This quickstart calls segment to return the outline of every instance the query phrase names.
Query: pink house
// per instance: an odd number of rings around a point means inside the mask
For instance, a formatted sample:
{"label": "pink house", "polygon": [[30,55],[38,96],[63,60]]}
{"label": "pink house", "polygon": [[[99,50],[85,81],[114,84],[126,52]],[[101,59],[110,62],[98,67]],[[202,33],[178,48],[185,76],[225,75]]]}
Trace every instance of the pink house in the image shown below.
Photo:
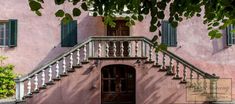
{"label": "pink house", "polygon": [[[196,104],[214,103],[217,104],[231,104],[235,99],[234,81],[235,77],[235,46],[234,48],[235,41],[228,30],[235,27],[229,27],[225,30],[221,30],[224,34],[222,38],[211,40],[208,36],[207,26],[203,24],[201,16],[182,21],[175,29],[167,22],[167,18],[164,19],[161,26],[162,34],[158,42],[168,45],[168,51],[163,51],[155,52],[152,39],[158,32],[149,32],[150,15],[145,16],[143,22],[136,22],[136,25],[129,27],[125,25],[126,21],[122,17],[118,17],[115,21],[117,26],[114,28],[104,25],[102,16],[93,17],[90,12],[84,12],[78,17],[68,24],[61,24],[60,19],[54,16],[57,9],[66,7],[66,11],[71,11],[69,3],[61,6],[56,6],[53,0],[45,1],[44,8],[42,11],[43,16],[37,16],[30,10],[27,0],[6,0],[0,2],[0,37],[0,54],[8,57],[7,63],[15,64],[15,72],[22,76],[16,80],[16,102],[28,104]],[[195,95],[191,94],[189,90],[197,81],[201,83],[204,81],[201,88],[208,93],[204,96],[197,97],[204,92],[200,91]],[[226,96],[219,93],[221,86],[227,88]],[[229,82],[225,84],[221,84],[221,82]]]}

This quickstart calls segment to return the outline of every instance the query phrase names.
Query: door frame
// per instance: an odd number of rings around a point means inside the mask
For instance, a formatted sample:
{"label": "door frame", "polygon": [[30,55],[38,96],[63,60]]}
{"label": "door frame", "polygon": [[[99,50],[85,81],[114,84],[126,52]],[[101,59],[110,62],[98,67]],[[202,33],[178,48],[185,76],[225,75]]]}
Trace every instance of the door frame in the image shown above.
{"label": "door frame", "polygon": [[114,66],[122,66],[129,67],[129,68],[125,70],[133,70],[134,78],[134,95],[133,93],[134,97],[134,104],[136,104],[136,100],[137,96],[136,91],[136,85],[137,85],[136,81],[137,75],[136,74],[136,70],[133,66],[122,64],[111,64],[109,65],[103,66],[100,70],[100,104],[102,104],[102,87],[103,89],[102,84],[102,78],[103,72],[102,74],[103,70],[107,67]]}

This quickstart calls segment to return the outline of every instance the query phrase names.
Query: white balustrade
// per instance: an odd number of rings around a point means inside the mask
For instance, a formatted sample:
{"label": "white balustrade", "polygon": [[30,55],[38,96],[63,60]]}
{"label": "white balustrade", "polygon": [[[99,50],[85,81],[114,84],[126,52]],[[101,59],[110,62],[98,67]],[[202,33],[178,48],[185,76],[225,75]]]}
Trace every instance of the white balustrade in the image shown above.
{"label": "white balustrade", "polygon": [[98,46],[98,57],[101,57],[101,50],[102,52],[101,47],[101,43],[99,41]]}
{"label": "white balustrade", "polygon": [[28,78],[27,89],[27,95],[31,95],[31,78]]}
{"label": "white balustrade", "polygon": [[55,69],[56,73],[56,78],[60,78],[59,73],[59,61],[57,61],[56,64],[56,71]]}
{"label": "white balustrade", "polygon": [[70,69],[74,68],[73,67],[73,53],[71,51],[70,56]]}
{"label": "white balustrade", "polygon": [[47,86],[45,84],[45,70],[46,69],[42,70],[42,76],[41,74],[42,78],[41,80],[42,80],[41,86],[42,84],[42,88],[43,87]]}
{"label": "white balustrade", "polygon": [[128,41],[128,56],[131,57],[131,41]]}
{"label": "white balustrade", "polygon": [[124,48],[123,41],[120,42],[120,47],[121,49],[120,48],[121,57],[124,57]]}
{"label": "white balustrade", "polygon": [[62,62],[63,66],[62,65],[63,68],[63,74],[67,74],[66,63],[66,57],[63,57],[63,64]]}
{"label": "white balustrade", "polygon": [[138,57],[138,50],[139,46],[138,45],[138,41],[135,41],[135,57]]}
{"label": "white balustrade", "polygon": [[114,40],[113,45],[113,56],[116,57],[116,42]]}
{"label": "white balustrade", "polygon": [[87,61],[87,48],[85,43],[83,50],[84,52],[84,60],[82,61]]}
{"label": "white balustrade", "polygon": [[34,74],[36,75],[33,77],[35,77],[34,82],[34,91],[38,91],[38,74]]}
{"label": "white balustrade", "polygon": [[77,65],[81,66],[80,65],[80,49],[77,49]]}
{"label": "white balustrade", "polygon": [[149,43],[149,61],[152,61],[152,52],[153,48]]}
{"label": "white balustrade", "polygon": [[48,82],[52,82],[52,66],[50,64],[48,72],[48,78],[49,76],[48,81]]}
{"label": "white balustrade", "polygon": [[106,53],[106,57],[109,57],[109,42],[106,41],[106,51],[105,49]]}

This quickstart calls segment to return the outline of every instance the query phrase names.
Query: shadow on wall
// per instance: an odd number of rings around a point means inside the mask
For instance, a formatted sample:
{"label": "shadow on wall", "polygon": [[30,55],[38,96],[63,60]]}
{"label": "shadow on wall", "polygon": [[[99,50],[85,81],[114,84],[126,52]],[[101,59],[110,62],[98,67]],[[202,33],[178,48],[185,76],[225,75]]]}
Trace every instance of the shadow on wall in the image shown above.
{"label": "shadow on wall", "polygon": [[222,38],[218,39],[213,39],[212,41],[213,51],[212,55],[213,55],[222,51],[223,51],[223,50],[228,48],[227,43],[226,44],[227,40],[226,31],[224,30],[222,30],[222,34],[223,34]]}
{"label": "shadow on wall", "polygon": [[[101,30],[104,30],[104,25],[101,17],[94,17],[87,15],[89,14],[84,14],[82,17],[81,15],[82,19],[80,20],[78,20],[78,27],[77,32],[78,30],[78,36],[77,43],[79,44],[88,38],[89,38],[89,36],[100,34],[103,34],[104,31]],[[57,44],[59,45],[54,46],[44,58],[35,68],[36,70],[54,59],[62,55],[70,49],[73,47],[61,47],[61,44]],[[59,42],[62,40],[58,40]]]}
{"label": "shadow on wall", "polygon": [[35,95],[31,99],[27,100],[27,104],[100,104],[100,97],[99,92],[101,91],[97,90],[101,88],[97,87],[99,88],[94,88],[94,83],[96,84],[100,77],[99,74],[96,73],[96,71],[92,70],[94,67],[91,69],[91,66],[89,66],[84,69],[80,69],[68,76],[63,78],[61,81],[57,82],[56,83],[56,84],[50,87],[45,90],[40,91],[40,93]]}

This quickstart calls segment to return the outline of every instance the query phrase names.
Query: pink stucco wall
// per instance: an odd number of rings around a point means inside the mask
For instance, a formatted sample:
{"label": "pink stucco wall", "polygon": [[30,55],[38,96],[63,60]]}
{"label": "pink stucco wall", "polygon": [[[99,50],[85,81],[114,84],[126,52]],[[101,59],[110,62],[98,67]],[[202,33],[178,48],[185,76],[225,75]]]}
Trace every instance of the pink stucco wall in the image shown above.
{"label": "pink stucco wall", "polygon": [[[15,72],[22,74],[26,74],[33,70],[38,66],[42,65],[65,51],[70,48],[64,48],[60,47],[60,23],[59,18],[54,17],[54,14],[58,8],[66,8],[66,10],[71,12],[68,4],[60,6],[56,6],[53,0],[47,0],[45,4],[43,5],[44,9],[42,10],[43,16],[40,17],[35,15],[30,9],[28,5],[28,0],[2,0],[0,3],[0,14],[1,12],[0,19],[3,20],[14,19],[18,19],[18,43],[17,47],[11,48],[0,48],[0,55],[4,55],[8,57],[5,63],[10,63],[15,65]],[[214,73],[222,78],[230,78],[235,79],[235,46],[230,47],[226,46],[226,36],[220,39],[209,40],[211,39],[207,36],[208,31],[206,26],[202,24],[202,18],[196,17],[191,18],[193,19],[186,20],[179,24],[177,31],[177,39],[178,45],[176,47],[168,49],[173,52],[189,62],[205,71],[210,73]],[[86,11],[79,17],[75,17],[78,21],[78,43],[81,42],[90,36],[97,35],[106,35],[106,29],[105,25],[103,25],[101,17],[90,17]],[[149,33],[149,23],[150,17],[146,16],[144,22],[137,22],[135,26],[130,27],[130,32],[131,36],[145,36],[151,39],[156,33]],[[234,79],[232,85],[235,86],[235,81]],[[235,91],[233,91],[233,98],[235,95]],[[69,77],[66,79],[70,81]]]}
{"label": "pink stucco wall", "polygon": [[94,66],[92,61],[88,64],[85,65],[81,68],[77,68],[75,72],[69,74],[69,76],[63,78],[52,86],[47,89],[40,91],[41,92],[32,96],[34,97],[26,100],[27,104],[101,104],[101,70],[104,66],[109,65],[119,65],[119,64],[131,66],[131,67],[135,68],[136,74],[136,104],[187,104],[186,99],[186,89],[184,84],[179,84],[179,80],[172,80],[172,76],[165,76],[165,72],[159,72],[157,68],[153,68],[151,64],[136,63],[136,60],[103,60],[99,61],[97,66]]}

